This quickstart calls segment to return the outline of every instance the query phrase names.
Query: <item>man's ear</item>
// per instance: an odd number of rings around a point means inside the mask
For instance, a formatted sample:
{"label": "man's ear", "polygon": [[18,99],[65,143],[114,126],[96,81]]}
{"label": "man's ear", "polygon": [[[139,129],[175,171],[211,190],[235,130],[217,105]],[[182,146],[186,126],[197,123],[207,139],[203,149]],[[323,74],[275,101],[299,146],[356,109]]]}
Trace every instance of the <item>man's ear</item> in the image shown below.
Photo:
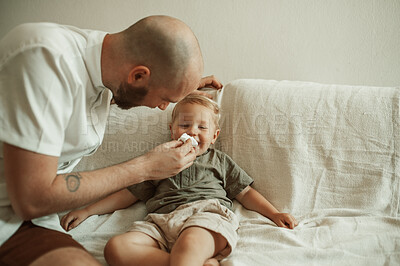
{"label": "man's ear", "polygon": [[128,83],[134,86],[146,87],[150,79],[150,70],[148,67],[140,65],[141,66],[135,66],[134,69],[133,67],[129,73],[128,79]]}
{"label": "man's ear", "polygon": [[220,129],[216,129],[216,132],[215,130],[213,141],[212,139],[211,144],[214,144],[216,141],[220,133]]}

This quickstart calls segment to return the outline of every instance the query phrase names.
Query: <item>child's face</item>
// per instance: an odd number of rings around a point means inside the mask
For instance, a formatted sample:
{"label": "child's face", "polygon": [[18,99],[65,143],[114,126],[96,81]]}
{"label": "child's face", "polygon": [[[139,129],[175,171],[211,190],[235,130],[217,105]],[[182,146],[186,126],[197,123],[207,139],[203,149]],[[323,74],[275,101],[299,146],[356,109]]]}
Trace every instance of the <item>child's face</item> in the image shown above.
{"label": "child's face", "polygon": [[177,140],[184,132],[191,136],[195,138],[199,145],[198,155],[202,154],[209,148],[210,144],[214,144],[218,136],[220,131],[215,124],[213,111],[206,107],[202,105],[196,104],[188,104],[181,105],[179,109],[177,116],[170,126],[171,132],[171,139]]}

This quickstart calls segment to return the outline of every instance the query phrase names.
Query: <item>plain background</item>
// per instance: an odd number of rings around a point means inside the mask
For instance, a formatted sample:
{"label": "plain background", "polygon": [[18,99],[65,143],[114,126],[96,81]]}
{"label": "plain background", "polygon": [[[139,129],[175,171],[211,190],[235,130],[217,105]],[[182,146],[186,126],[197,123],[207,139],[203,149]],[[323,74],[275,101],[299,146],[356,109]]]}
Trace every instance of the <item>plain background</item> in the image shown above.
{"label": "plain background", "polygon": [[239,78],[256,78],[282,80],[296,80],[335,84],[386,86],[400,86],[400,0],[139,0],[0,0],[0,37],[4,36],[10,29],[21,23],[45,21],[73,25],[84,28],[103,30],[109,32],[119,32],[145,16],[158,14],[174,16],[182,20],[192,28],[199,40],[205,61],[205,75],[215,74],[224,84]]}

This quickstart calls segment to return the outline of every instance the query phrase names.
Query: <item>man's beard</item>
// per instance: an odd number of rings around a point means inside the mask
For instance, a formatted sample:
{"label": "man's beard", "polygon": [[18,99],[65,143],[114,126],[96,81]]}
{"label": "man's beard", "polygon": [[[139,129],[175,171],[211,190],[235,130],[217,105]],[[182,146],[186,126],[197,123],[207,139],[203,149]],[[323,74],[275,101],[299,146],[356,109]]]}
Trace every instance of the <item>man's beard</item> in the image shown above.
{"label": "man's beard", "polygon": [[129,84],[125,82],[122,82],[118,90],[113,96],[114,101],[117,105],[119,108],[127,110],[133,107],[141,106],[143,102],[143,100],[147,94],[148,93],[148,89],[144,87],[136,87]]}

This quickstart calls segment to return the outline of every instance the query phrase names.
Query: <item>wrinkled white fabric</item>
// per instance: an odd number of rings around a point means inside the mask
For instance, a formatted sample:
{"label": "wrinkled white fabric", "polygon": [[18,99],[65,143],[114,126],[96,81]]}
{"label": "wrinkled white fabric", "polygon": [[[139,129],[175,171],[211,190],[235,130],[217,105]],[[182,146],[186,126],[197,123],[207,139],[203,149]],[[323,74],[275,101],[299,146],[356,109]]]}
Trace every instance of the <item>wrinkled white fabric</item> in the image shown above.
{"label": "wrinkled white fabric", "polygon": [[[399,88],[384,88],[357,86],[329,85],[305,82],[258,80],[238,80],[229,83],[217,97],[222,113],[220,122],[221,132],[216,147],[230,155],[255,181],[253,186],[280,210],[293,213],[300,225],[293,230],[278,228],[270,220],[235,203],[235,212],[240,220],[238,244],[233,253],[221,262],[222,266],[309,265],[400,265],[399,171],[399,134],[400,122],[399,105],[400,101]],[[109,130],[104,139],[103,145],[94,156],[86,158],[79,167],[98,167],[126,160],[170,139],[168,124],[173,105],[165,112],[139,108],[126,111],[112,109]],[[111,215],[103,215],[90,218],[71,232],[74,237],[105,263],[102,253],[105,243],[111,236],[125,232],[134,220],[144,219],[145,213],[144,203],[138,203],[125,210],[118,211]]]}
{"label": "wrinkled white fabric", "polygon": [[289,211],[296,215],[302,215],[329,208],[349,208],[389,216],[399,216],[399,158],[400,121],[399,106],[400,90],[396,88],[387,88],[335,85],[328,85],[306,82],[252,80],[238,80],[225,86],[221,106],[223,111],[221,119],[222,129],[219,138],[219,147],[234,159],[255,181],[254,186],[279,209]]}

